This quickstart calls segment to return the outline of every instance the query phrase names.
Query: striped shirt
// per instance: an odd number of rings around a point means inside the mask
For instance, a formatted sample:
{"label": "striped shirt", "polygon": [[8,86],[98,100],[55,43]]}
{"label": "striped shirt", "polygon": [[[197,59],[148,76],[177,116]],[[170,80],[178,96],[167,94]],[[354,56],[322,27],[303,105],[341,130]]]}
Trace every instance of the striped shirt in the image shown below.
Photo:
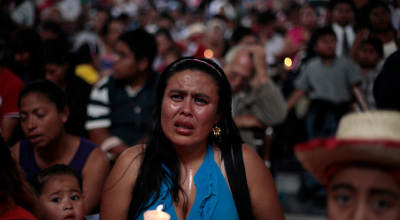
{"label": "striped shirt", "polygon": [[128,145],[132,145],[145,136],[153,113],[157,81],[159,77],[157,73],[152,73],[143,87],[137,91],[133,92],[130,87],[130,86],[117,80],[111,76],[104,78],[97,83],[90,95],[90,100],[87,109],[88,119],[86,123],[86,129],[90,130],[98,128],[107,128],[111,134],[120,138]]}

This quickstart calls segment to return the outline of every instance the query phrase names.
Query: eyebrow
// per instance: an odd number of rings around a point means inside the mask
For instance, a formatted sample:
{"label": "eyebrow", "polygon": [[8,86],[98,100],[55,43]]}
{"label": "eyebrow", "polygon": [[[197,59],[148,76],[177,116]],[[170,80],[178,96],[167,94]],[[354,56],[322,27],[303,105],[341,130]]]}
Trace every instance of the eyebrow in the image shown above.
{"label": "eyebrow", "polygon": [[333,191],[339,190],[342,189],[346,189],[352,191],[356,191],[354,187],[348,184],[343,183],[340,183],[336,184],[329,188]]}
{"label": "eyebrow", "polygon": [[51,196],[59,194],[61,190],[59,190],[57,191],[52,193],[48,196]]}
{"label": "eyebrow", "polygon": [[[188,93],[189,92],[179,89],[173,89],[169,91],[168,94],[175,93],[187,95]],[[200,97],[209,99],[210,97],[210,96],[204,93],[200,92],[196,93],[193,93],[195,97]]]}
{"label": "eyebrow", "polygon": [[386,195],[391,197],[395,199],[398,199],[399,197],[400,196],[396,193],[390,190],[377,188],[374,188],[369,190],[369,194],[374,195]]}
{"label": "eyebrow", "polygon": [[[43,108],[40,106],[36,108],[31,111],[31,112],[35,113],[41,109]],[[27,111],[19,111],[22,113],[27,113]]]}

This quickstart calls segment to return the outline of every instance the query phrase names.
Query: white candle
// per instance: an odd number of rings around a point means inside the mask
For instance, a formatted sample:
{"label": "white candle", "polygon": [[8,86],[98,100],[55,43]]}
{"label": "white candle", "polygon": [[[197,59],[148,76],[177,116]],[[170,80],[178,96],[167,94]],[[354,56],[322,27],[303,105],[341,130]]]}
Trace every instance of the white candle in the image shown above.
{"label": "white candle", "polygon": [[161,204],[158,206],[157,206],[156,210],[149,210],[144,213],[144,220],[168,220],[170,219],[170,215],[167,213],[162,211],[163,207],[163,205]]}

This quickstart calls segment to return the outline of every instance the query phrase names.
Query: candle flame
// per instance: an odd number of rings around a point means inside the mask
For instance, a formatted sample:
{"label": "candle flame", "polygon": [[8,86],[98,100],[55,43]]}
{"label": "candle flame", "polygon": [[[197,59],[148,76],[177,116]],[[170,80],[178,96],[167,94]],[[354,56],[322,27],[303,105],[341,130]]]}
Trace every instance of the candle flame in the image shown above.
{"label": "candle flame", "polygon": [[288,67],[291,67],[292,63],[292,60],[288,57],[287,56],[284,60],[284,64]]}
{"label": "candle flame", "polygon": [[162,211],[163,207],[163,205],[161,204],[157,206],[156,211],[158,212]]}
{"label": "candle flame", "polygon": [[207,58],[212,58],[213,56],[213,51],[209,49],[206,49],[204,52],[204,57]]}

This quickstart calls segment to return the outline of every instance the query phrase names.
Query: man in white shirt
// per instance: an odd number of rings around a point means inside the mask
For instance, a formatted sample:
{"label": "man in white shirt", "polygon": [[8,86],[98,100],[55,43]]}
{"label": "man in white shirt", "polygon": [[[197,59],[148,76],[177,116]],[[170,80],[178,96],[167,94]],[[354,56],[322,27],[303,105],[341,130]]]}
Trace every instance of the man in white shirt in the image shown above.
{"label": "man in white shirt", "polygon": [[335,33],[337,38],[337,42],[336,55],[339,56],[345,55],[348,56],[349,54],[355,38],[355,33],[353,25],[354,13],[354,9],[353,4],[351,0],[331,0],[330,4],[330,8],[332,13],[332,28]]}

